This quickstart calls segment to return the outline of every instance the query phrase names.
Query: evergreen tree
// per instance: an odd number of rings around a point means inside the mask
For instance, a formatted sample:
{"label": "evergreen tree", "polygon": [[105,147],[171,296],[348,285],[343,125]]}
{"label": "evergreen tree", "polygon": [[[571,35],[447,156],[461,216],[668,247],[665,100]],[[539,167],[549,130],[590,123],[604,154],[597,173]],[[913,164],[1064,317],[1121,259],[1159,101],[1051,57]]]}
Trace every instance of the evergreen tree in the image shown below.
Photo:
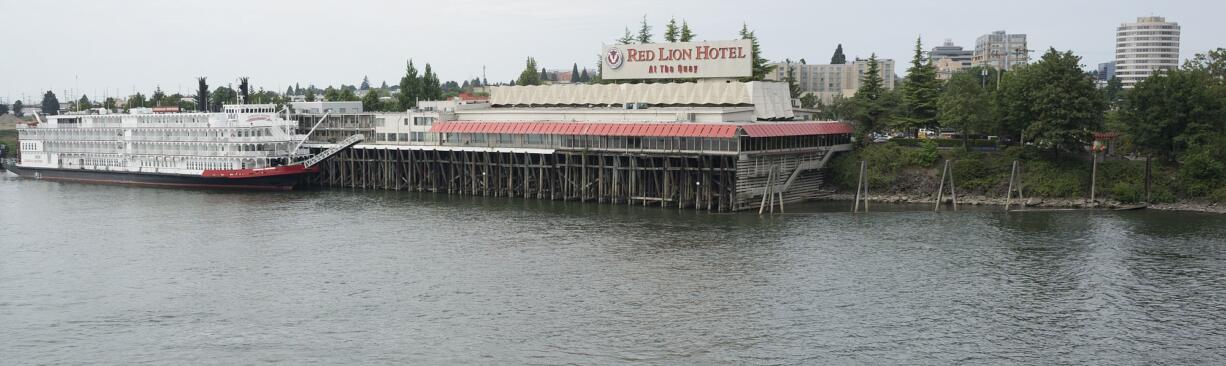
{"label": "evergreen tree", "polygon": [[534,58],[530,57],[527,60],[525,69],[514,83],[513,85],[519,85],[523,86],[530,85],[541,85],[541,76],[536,69],[537,64]]}
{"label": "evergreen tree", "polygon": [[13,105],[12,109],[12,113],[16,116],[18,117],[22,117],[23,115],[24,104],[21,100],[17,100]]}
{"label": "evergreen tree", "polygon": [[831,60],[831,64],[846,64],[846,58],[843,49],[840,42],[837,47],[833,55]]}
{"label": "evergreen tree", "polygon": [[539,75],[541,76],[541,80],[544,81],[552,81],[551,76],[550,78],[549,74],[545,68],[542,68]]}
{"label": "evergreen tree", "polygon": [[381,89],[386,91],[387,89],[388,91],[388,85],[386,81],[382,81],[380,88]]}
{"label": "evergreen tree", "polygon": [[315,90],[312,88],[308,88],[305,94],[304,99],[305,101],[310,102],[316,101],[316,99]]}
{"label": "evergreen tree", "polygon": [[744,80],[747,81],[760,81],[765,79],[766,75],[773,71],[775,66],[770,64],[766,59],[762,58],[759,43],[754,32],[749,30],[746,23],[743,26],[740,32],[741,39],[751,40],[752,48],[752,76]]}
{"label": "evergreen tree", "polygon": [[443,91],[438,76],[432,70],[431,65],[427,63],[423,72],[421,97],[425,100],[442,100]]}
{"label": "evergreen tree", "polygon": [[617,40],[617,43],[623,45],[633,44],[635,40],[633,35],[626,26],[625,31],[623,36]]}
{"label": "evergreen tree", "polygon": [[92,104],[86,95],[82,95],[82,97],[75,103],[77,111],[84,111],[88,110],[92,108]]}
{"label": "evergreen tree", "polygon": [[1000,110],[1000,117],[1004,124],[1002,130],[1010,136],[1023,133],[1026,141],[1035,141],[1050,148],[1056,154],[1062,149],[1076,150],[1090,143],[1090,132],[1101,128],[1107,103],[1100,92],[1095,88],[1094,83],[1079,66],[1080,58],[1070,52],[1058,52],[1052,47],[1038,62],[1011,70],[1005,74],[996,99]]}
{"label": "evergreen tree", "polygon": [[585,68],[581,70],[580,81],[584,83],[588,83],[591,82],[591,77],[588,72],[586,68]]}
{"label": "evergreen tree", "polygon": [[992,98],[989,90],[985,89],[977,76],[978,72],[974,69],[954,73],[948,82],[944,92],[938,99],[938,115],[941,126],[955,129],[959,131],[963,137],[963,143],[966,148],[969,134],[990,132],[992,119]]}
{"label": "evergreen tree", "polygon": [[687,21],[683,20],[681,27],[679,38],[680,42],[691,42],[694,38],[696,36],[688,25]]}
{"label": "evergreen tree", "polygon": [[400,86],[400,93],[398,94],[399,110],[410,110],[414,108],[420,96],[419,93],[421,89],[420,85],[421,81],[418,72],[411,59],[407,62],[406,75],[401,79]]}
{"label": "evergreen tree", "polygon": [[287,89],[285,93],[284,94],[285,96],[289,96],[294,94],[293,89],[293,87],[287,87]]}
{"label": "evergreen tree", "polygon": [[582,82],[577,65],[577,63],[574,63],[572,67],[572,71],[570,81],[572,83],[577,83]]}
{"label": "evergreen tree", "polygon": [[370,88],[370,84],[369,80],[367,76],[364,76],[362,81],[360,85],[360,90],[369,90]]}
{"label": "evergreen tree", "polygon": [[293,95],[302,95],[302,91],[299,84],[297,83],[295,83],[294,88]]}
{"label": "evergreen tree", "polygon": [[918,138],[920,128],[932,128],[938,125],[937,114],[938,110],[937,101],[940,96],[940,82],[937,78],[936,68],[923,55],[922,40],[917,37],[913,58],[905,81],[902,85],[901,96],[903,107],[903,117],[896,127],[913,133]]}
{"label": "evergreen tree", "polygon": [[639,31],[636,40],[638,43],[643,44],[652,43],[652,36],[651,32],[652,28],[648,23],[645,14],[642,19]]}
{"label": "evergreen tree", "polygon": [[155,107],[165,105],[162,103],[166,100],[166,95],[159,86],[155,88],[155,92],[151,95],[150,100],[150,105]]}
{"label": "evergreen tree", "polygon": [[0,115],[3,115],[9,113],[9,107],[7,104],[1,103],[0,104]]}
{"label": "evergreen tree", "polygon": [[800,98],[802,91],[795,78],[794,73],[794,69],[791,60],[787,59],[785,62],[786,71],[785,69],[785,80],[788,84],[790,93],[790,97],[794,99]]}
{"label": "evergreen tree", "polygon": [[674,43],[679,41],[680,32],[674,17],[667,23],[665,32],[664,37],[667,42]]}
{"label": "evergreen tree", "polygon": [[241,103],[250,103],[250,95],[249,77],[240,77],[238,96],[241,96]]}
{"label": "evergreen tree", "polygon": [[197,109],[199,112],[203,112],[208,111],[209,103],[209,97],[210,91],[206,81],[206,77],[198,77],[198,89],[195,98]]}
{"label": "evergreen tree", "polygon": [[856,143],[862,147],[870,142],[869,135],[879,129],[879,124],[887,119],[890,108],[886,104],[884,97],[885,92],[880,71],[880,66],[874,53],[869,57],[867,69],[861,79],[861,84],[852,101],[855,109],[854,116],[856,123]]}
{"label": "evergreen tree", "polygon": [[42,113],[48,115],[58,115],[60,108],[60,104],[57,97],[53,92],[49,90],[44,94],[43,99],[41,105]]}

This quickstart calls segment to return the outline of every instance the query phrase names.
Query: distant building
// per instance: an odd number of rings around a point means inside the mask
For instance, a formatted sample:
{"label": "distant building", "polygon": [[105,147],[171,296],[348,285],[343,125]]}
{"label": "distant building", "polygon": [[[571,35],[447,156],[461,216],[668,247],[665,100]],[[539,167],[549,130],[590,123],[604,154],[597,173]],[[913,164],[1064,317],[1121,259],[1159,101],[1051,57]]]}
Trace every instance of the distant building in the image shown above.
{"label": "distant building", "polygon": [[1121,79],[1124,88],[1131,88],[1137,83],[1159,70],[1170,70],[1178,67],[1181,29],[1178,23],[1166,21],[1163,17],[1153,16],[1149,17],[1139,17],[1135,23],[1122,23],[1117,29],[1115,63],[1115,76]]}
{"label": "distant building", "polygon": [[929,53],[929,60],[936,68],[938,72],[938,79],[945,80],[950,78],[953,73],[972,67],[974,52],[973,50],[965,50],[960,46],[954,45],[951,40],[947,39],[942,46],[935,46]]}
{"label": "distant building", "polygon": [[291,107],[298,113],[305,114],[320,114],[329,112],[338,114],[357,113],[363,113],[362,103],[359,101],[323,101],[307,102],[303,102],[290,102]]}
{"label": "distant building", "polygon": [[1115,73],[1116,69],[1115,62],[1099,63],[1096,72],[1097,81],[1102,82],[1106,82],[1115,77]]}
{"label": "distant building", "polygon": [[[860,86],[861,79],[868,66],[868,61],[859,59],[846,64],[810,64],[790,63],[795,79],[803,92],[817,95],[823,103],[830,103],[836,96],[849,97],[853,96]],[[893,89],[895,85],[894,60],[888,59],[878,59],[883,85],[886,89]],[[775,70],[767,75],[765,80],[782,81],[786,80],[788,63],[773,63]]]}
{"label": "distant building", "polygon": [[972,65],[977,66],[985,66],[1000,70],[1010,70],[1013,66],[1026,65],[1029,61],[1029,50],[1027,46],[1027,36],[1023,34],[1009,34],[1002,30],[978,37],[972,59]]}

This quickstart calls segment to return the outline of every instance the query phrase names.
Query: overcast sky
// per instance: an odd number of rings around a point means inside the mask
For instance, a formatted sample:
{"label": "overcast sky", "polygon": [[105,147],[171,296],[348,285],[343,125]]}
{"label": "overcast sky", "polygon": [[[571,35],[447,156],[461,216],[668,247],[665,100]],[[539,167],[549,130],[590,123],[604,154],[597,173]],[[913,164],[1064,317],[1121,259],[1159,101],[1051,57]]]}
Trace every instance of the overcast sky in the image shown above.
{"label": "overcast sky", "polygon": [[978,1],[690,1],[588,0],[418,1],[364,0],[299,1],[221,0],[1,0],[0,98],[39,101],[43,91],[53,90],[63,102],[65,90],[75,89],[73,100],[87,93],[91,99],[149,91],[159,85],[168,92],[194,93],[195,76],[207,76],[213,88],[249,75],[254,87],[280,91],[296,82],[321,86],[359,83],[366,74],[376,86],[384,80],[394,85],[404,73],[406,59],[431,64],[443,80],[462,80],[480,76],[484,66],[490,81],[508,81],[516,77],[530,55],[548,69],[570,69],[573,62],[593,69],[602,43],[612,43],[628,25],[634,32],[644,14],[659,36],[669,17],[688,20],[700,40],[733,39],[744,21],[757,33],[767,59],[806,59],[811,63],[827,63],[836,44],[842,43],[849,59],[876,54],[899,61],[895,73],[903,74],[916,36],[924,36],[925,50],[948,39],[971,49],[977,36],[997,30],[1029,34],[1029,46],[1039,54],[1049,47],[1076,52],[1086,66],[1113,60],[1114,32],[1119,23],[1154,14],[1179,22],[1182,28],[1181,58],[1212,48],[1226,46],[1226,0]]}

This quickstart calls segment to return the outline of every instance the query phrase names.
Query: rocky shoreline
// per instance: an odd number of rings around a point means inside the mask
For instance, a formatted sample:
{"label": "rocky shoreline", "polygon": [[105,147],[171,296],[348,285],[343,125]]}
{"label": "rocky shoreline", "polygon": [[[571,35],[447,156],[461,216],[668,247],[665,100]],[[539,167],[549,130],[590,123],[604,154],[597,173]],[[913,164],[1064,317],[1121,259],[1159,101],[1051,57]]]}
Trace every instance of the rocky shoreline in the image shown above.
{"label": "rocky shoreline", "polygon": [[[1086,199],[1047,198],[1035,197],[1025,197],[1024,207],[1031,208],[1105,209],[1112,209],[1132,207],[1136,204],[1127,204],[1112,200],[1100,200],[1093,202]],[[1187,202],[1149,204],[1148,209],[1213,213],[1226,214],[1226,205],[1204,202],[1191,201]],[[870,193],[869,198],[870,202],[893,203],[916,203],[933,204],[935,196],[930,195],[892,194],[885,194],[879,195]],[[975,206],[988,205],[1004,206],[1006,202],[1005,197],[988,197],[976,195],[963,196],[959,195],[958,204]],[[839,193],[832,193],[822,199],[841,201],[854,201],[855,194]],[[950,202],[950,198],[946,195],[943,199],[946,203]],[[1012,205],[1019,205],[1019,201],[1015,198]]]}

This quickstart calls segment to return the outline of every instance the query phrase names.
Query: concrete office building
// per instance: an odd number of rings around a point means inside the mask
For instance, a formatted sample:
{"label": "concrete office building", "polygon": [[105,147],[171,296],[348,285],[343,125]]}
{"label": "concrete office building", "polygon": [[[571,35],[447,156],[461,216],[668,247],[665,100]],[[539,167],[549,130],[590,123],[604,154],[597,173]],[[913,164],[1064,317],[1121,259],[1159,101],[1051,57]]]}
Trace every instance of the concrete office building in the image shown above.
{"label": "concrete office building", "polygon": [[[868,68],[868,61],[860,59],[846,64],[802,64],[794,62],[790,64],[797,82],[803,92],[816,94],[823,103],[829,103],[837,96],[848,98],[852,97],[859,88],[861,79]],[[894,60],[888,59],[878,59],[884,89],[893,89],[895,85]],[[786,80],[788,64],[784,63],[773,63],[775,70],[766,76],[766,80],[781,81]]]}
{"label": "concrete office building", "polygon": [[929,61],[936,67],[938,74],[938,79],[945,80],[949,79],[953,73],[972,67],[974,51],[970,50],[965,50],[960,46],[954,45],[952,41],[947,39],[942,46],[937,46],[932,49],[929,54]]}
{"label": "concrete office building", "polygon": [[1027,46],[1027,36],[1023,34],[1009,34],[1002,30],[978,37],[972,59],[972,65],[977,66],[986,66],[1001,70],[1009,70],[1015,66],[1027,64],[1029,60],[1029,50]]}
{"label": "concrete office building", "polygon": [[1178,23],[1166,21],[1163,17],[1152,16],[1150,17],[1139,17],[1135,23],[1123,23],[1117,28],[1115,62],[1115,76],[1121,79],[1124,88],[1131,88],[1138,82],[1160,70],[1170,70],[1178,67],[1181,28]]}

